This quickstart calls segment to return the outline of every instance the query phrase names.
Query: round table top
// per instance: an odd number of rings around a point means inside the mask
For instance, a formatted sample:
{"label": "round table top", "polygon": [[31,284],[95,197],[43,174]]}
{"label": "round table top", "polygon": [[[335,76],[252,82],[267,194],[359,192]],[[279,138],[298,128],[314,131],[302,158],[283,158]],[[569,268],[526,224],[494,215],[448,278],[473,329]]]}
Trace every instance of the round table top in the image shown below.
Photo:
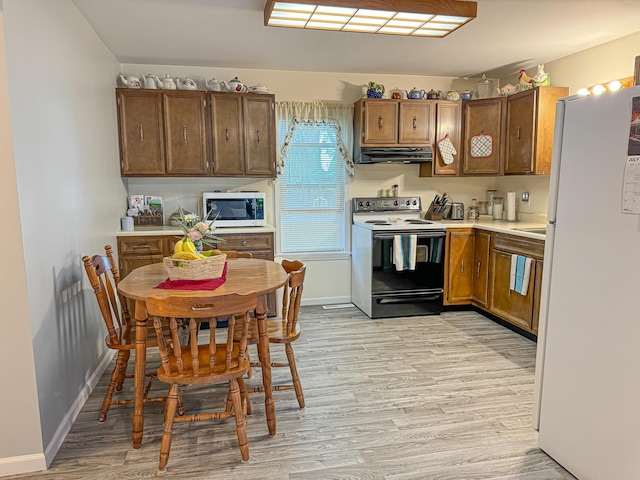
{"label": "round table top", "polygon": [[287,282],[288,276],[281,264],[270,260],[237,258],[239,259],[227,259],[227,270],[225,283],[213,290],[194,290],[162,289],[154,288],[168,278],[163,264],[159,263],[140,267],[134,270],[118,283],[118,291],[126,297],[135,300],[143,300],[152,295],[161,297],[166,296],[223,296],[228,294],[237,293],[243,294],[254,291],[260,295],[274,291],[281,287]]}

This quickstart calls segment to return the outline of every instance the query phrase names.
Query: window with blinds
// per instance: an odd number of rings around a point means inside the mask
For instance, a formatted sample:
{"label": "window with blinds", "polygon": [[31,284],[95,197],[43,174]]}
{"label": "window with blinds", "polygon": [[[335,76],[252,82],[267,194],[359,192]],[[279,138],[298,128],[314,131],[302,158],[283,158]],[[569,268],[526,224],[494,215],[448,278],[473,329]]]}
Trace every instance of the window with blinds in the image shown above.
{"label": "window with blinds", "polygon": [[[328,253],[345,251],[345,170],[343,162],[338,153],[336,125],[329,122],[301,122],[296,128],[289,145],[289,154],[284,160],[285,165],[279,180],[279,250],[280,254],[297,253]],[[287,127],[283,122],[279,122],[279,130],[282,144]]]}

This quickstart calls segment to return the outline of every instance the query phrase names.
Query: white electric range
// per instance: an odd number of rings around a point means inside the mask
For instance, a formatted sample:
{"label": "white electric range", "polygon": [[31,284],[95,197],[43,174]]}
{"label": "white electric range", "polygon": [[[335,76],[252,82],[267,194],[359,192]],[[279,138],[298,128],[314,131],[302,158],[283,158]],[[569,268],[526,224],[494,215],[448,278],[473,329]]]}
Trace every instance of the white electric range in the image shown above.
{"label": "white electric range", "polygon": [[437,314],[443,309],[444,257],[446,226],[440,223],[422,219],[421,197],[396,197],[388,198],[364,197],[352,199],[352,302],[371,318]]}

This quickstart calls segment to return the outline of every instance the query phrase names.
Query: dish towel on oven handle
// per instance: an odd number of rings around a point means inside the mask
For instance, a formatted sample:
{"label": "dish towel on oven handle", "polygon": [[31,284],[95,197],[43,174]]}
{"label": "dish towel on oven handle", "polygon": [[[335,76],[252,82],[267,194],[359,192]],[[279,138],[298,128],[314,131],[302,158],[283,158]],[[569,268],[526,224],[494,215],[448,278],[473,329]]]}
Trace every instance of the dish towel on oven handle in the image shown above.
{"label": "dish towel on oven handle", "polygon": [[532,259],[521,255],[512,254],[511,259],[510,284],[510,289],[524,296],[527,295],[529,283]]}
{"label": "dish towel on oven handle", "polygon": [[393,255],[396,271],[411,270],[415,270],[416,263],[417,239],[417,235],[394,235],[393,244]]}

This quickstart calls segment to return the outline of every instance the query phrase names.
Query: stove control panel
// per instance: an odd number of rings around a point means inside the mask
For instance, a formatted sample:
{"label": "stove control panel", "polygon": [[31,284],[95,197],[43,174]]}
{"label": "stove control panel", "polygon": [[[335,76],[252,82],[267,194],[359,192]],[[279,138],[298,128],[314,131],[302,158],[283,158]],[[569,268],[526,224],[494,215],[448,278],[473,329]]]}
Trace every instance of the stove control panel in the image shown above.
{"label": "stove control panel", "polygon": [[356,197],[352,199],[352,213],[371,212],[383,212],[387,211],[391,212],[395,211],[412,212],[419,212],[422,210],[420,197],[388,197],[384,198],[376,197]]}

